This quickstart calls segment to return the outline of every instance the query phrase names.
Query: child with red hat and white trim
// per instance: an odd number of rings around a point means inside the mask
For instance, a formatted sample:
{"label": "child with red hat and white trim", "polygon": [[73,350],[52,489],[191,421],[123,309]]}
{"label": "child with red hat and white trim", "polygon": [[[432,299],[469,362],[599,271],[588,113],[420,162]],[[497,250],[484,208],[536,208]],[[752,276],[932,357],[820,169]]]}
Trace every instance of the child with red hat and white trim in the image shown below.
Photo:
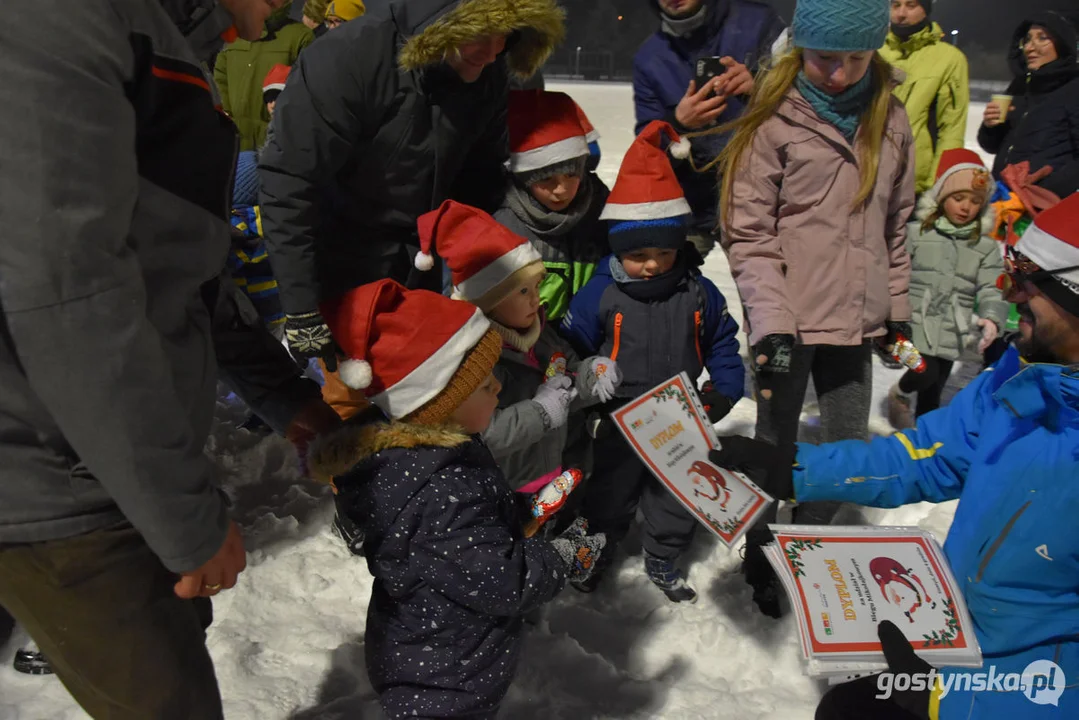
{"label": "child with red hat and white trim", "polygon": [[597,134],[578,104],[564,93],[536,90],[510,92],[508,121],[511,151],[509,166],[511,173],[502,207],[493,215],[496,220],[531,243],[539,252],[548,272],[540,287],[540,298],[549,319],[557,323],[564,315],[572,298],[594,274],[596,266],[610,251],[607,239],[607,226],[598,219],[609,193],[608,188],[588,167],[598,155]]}
{"label": "child with red hat and white trim", "polygon": [[[688,240],[690,209],[662,144],[667,136],[672,156],[685,157],[689,149],[668,124],[656,121],[646,127],[627,152],[601,219],[609,220],[609,238],[614,254],[602,262],[592,280],[574,298],[560,328],[581,355],[599,355],[609,374],[621,375],[622,381],[603,410],[611,411],[682,371],[695,379],[707,368],[711,379],[700,392],[713,422],[718,422],[744,394],[744,368],[739,352],[738,325],[729,315],[723,294],[698,271],[699,256]],[[644,521],[645,568],[649,577],[672,601],[693,601],[697,596],[675,563],[691,542],[697,522],[653,476],[618,433],[609,431],[596,434],[593,475],[585,487],[583,513],[595,530],[605,532],[612,547],[625,536],[640,505]],[[594,590],[602,568],[589,581],[573,583],[581,591]],[[608,565],[613,552],[606,552],[603,564]]]}
{"label": "child with red hat and white trim", "polygon": [[448,199],[436,210],[418,218],[421,259],[436,249],[452,272],[453,296],[474,304],[483,311],[502,341],[502,356],[493,370],[502,387],[496,412],[482,436],[511,487],[521,493],[535,493],[563,473],[563,456],[567,443],[570,406],[580,396],[574,409],[608,398],[605,388],[617,386],[615,374],[599,383],[591,361],[581,364],[571,347],[546,323],[540,299],[540,291],[546,272],[539,252],[524,238],[503,227],[484,211]]}
{"label": "child with red hat and white trim", "polygon": [[339,377],[352,388],[362,390],[374,406],[312,445],[308,462],[314,477],[335,483],[339,508],[365,532],[363,550],[374,579],[366,626],[366,658],[369,677],[389,717],[493,717],[513,678],[522,636],[522,616],[556,596],[567,578],[586,579],[606,540],[600,535],[589,535],[580,521],[554,541],[523,537],[524,517],[488,449],[479,438],[495,412],[500,385],[492,373],[503,343],[482,312],[473,305],[424,290],[409,291],[393,280],[382,280],[353,290],[319,307],[343,353]]}
{"label": "child with red hat and white trim", "polygon": [[920,197],[915,218],[908,226],[907,241],[913,258],[910,285],[912,342],[921,352],[926,365],[923,372],[908,370],[888,394],[888,418],[896,429],[912,427],[916,418],[939,407],[941,396],[955,362],[971,342],[972,332],[978,352],[984,352],[1001,333],[1009,310],[996,285],[1003,272],[1001,245],[989,236],[994,224],[989,200],[995,184],[979,156],[971,150],[955,149],[943,152],[934,185]]}

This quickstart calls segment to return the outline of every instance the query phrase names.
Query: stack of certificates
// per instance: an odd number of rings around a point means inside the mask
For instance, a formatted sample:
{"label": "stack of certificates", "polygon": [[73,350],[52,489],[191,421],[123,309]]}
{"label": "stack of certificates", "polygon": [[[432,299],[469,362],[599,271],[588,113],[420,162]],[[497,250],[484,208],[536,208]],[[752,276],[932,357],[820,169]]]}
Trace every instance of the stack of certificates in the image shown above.
{"label": "stack of certificates", "polygon": [[918,655],[934,666],[981,667],[982,658],[965,603],[941,549],[932,535],[917,528],[769,525],[777,541],[764,550],[787,590],[797,617],[802,647],[810,676],[833,679],[887,669],[877,631],[878,623],[889,619],[908,637]]}

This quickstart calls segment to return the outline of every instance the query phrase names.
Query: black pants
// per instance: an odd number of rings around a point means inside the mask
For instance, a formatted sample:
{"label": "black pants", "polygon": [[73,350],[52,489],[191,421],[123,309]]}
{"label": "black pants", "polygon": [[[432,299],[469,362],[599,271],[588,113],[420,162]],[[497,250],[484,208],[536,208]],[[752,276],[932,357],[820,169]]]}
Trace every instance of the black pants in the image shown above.
{"label": "black pants", "polygon": [[607,547],[612,550],[627,535],[639,505],[643,516],[643,547],[648,554],[673,561],[690,545],[697,524],[696,520],[652,474],[616,429],[595,440],[593,474],[585,486],[582,515],[588,520],[590,532],[602,532],[607,534]]}
{"label": "black pants", "polygon": [[926,365],[925,372],[919,373],[909,370],[903,375],[899,382],[899,389],[905,393],[917,393],[917,398],[915,416],[919,417],[940,407],[942,393],[946,385],[954,366],[953,361],[931,356],[923,355]]}
{"label": "black pants", "polygon": [[[774,443],[780,451],[790,452],[797,441],[801,413],[809,380],[813,379],[820,409],[824,443],[848,439],[867,439],[872,390],[872,351],[868,342],[855,346],[799,345],[794,347],[790,373],[772,383],[773,396],[769,399],[758,397],[757,437]],[[762,547],[774,539],[767,525],[776,522],[776,505],[772,504],[746,534],[745,579],[755,587],[764,582],[770,582],[775,576],[763,554]],[[800,524],[825,525],[831,522],[841,503],[826,501],[799,504],[794,510],[793,521]]]}
{"label": "black pants", "polygon": [[824,695],[816,709],[815,720],[864,720],[870,718],[874,720],[915,720],[916,716],[885,699],[879,699],[875,696],[880,694],[877,683],[877,676],[873,675],[835,686]]}

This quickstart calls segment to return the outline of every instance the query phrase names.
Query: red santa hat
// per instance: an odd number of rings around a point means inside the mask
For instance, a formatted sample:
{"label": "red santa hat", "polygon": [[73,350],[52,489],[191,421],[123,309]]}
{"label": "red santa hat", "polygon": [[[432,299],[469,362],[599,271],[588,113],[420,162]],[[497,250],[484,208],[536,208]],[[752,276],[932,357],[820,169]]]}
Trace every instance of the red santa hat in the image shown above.
{"label": "red santa hat", "polygon": [[619,256],[634,250],[648,247],[678,249],[684,245],[686,238],[685,218],[692,212],[662,144],[665,135],[670,141],[669,152],[677,158],[688,157],[689,141],[680,138],[669,124],[661,121],[652,121],[637,137],[625,154],[615,183],[599,219],[611,221],[608,239],[613,252]]}
{"label": "red santa hat", "polygon": [[338,344],[347,357],[339,366],[339,376],[347,386],[364,392],[371,401],[394,420],[410,416],[410,420],[433,424],[446,421],[452,412],[483,382],[498,359],[502,341],[490,328],[488,319],[473,305],[424,290],[408,290],[396,281],[385,279],[352,290],[336,299],[321,304],[320,309]]}
{"label": "red santa hat", "polygon": [[275,64],[269,71],[264,79],[262,91],[265,100],[266,93],[274,92],[279,93],[284,90],[287,79],[290,72],[290,66],[282,64]]}
{"label": "red santa hat", "polygon": [[540,90],[510,91],[508,117],[511,156],[508,169],[515,174],[534,174],[545,169],[585,158],[589,155],[587,132],[582,126],[580,119],[583,113],[574,101],[566,93]]}
{"label": "red santa hat", "polygon": [[590,144],[599,140],[601,136],[595,128],[581,107],[576,105],[578,120],[585,135],[586,142]]}
{"label": "red santa hat", "polygon": [[962,148],[943,151],[939,165],[935,183],[929,193],[939,203],[953,193],[963,191],[983,192],[988,196],[993,191],[994,183],[981,157],[974,151]]}
{"label": "red santa hat", "polygon": [[[1056,205],[1040,213],[1016,244],[1016,249],[1043,270],[1051,271],[1079,266],[1079,193],[1073,193]],[[1079,315],[1079,269],[1073,269],[1052,276],[1038,285],[1052,300],[1074,314]]]}
{"label": "red santa hat", "polygon": [[455,298],[466,300],[487,313],[520,286],[542,277],[545,271],[540,254],[528,241],[500,224],[484,211],[448,199],[436,210],[425,214],[417,220],[421,249],[416,261],[417,268],[424,269],[434,247],[451,270]]}

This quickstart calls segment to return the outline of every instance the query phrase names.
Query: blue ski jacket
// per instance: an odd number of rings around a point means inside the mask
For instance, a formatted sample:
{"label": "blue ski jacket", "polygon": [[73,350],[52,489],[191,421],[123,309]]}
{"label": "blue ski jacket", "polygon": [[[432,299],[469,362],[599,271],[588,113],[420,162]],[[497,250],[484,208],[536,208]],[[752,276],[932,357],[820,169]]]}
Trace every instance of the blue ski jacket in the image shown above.
{"label": "blue ski jacket", "polygon": [[[848,441],[819,446],[799,445],[794,475],[797,500],[840,500],[878,507],[960,499],[944,550],[968,607],[984,658],[983,672],[1021,673],[1034,661],[1052,661],[1061,669],[1048,679],[1057,690],[1064,688],[1057,705],[1046,703],[1056,692],[1030,682],[1024,691],[995,686],[978,692],[962,684],[934,697],[931,717],[994,720],[1079,717],[1079,509],[1079,365],[1023,364],[1014,348],[954,398],[950,405],[920,418],[918,428],[868,442]],[[968,669],[942,668],[944,680]]]}

